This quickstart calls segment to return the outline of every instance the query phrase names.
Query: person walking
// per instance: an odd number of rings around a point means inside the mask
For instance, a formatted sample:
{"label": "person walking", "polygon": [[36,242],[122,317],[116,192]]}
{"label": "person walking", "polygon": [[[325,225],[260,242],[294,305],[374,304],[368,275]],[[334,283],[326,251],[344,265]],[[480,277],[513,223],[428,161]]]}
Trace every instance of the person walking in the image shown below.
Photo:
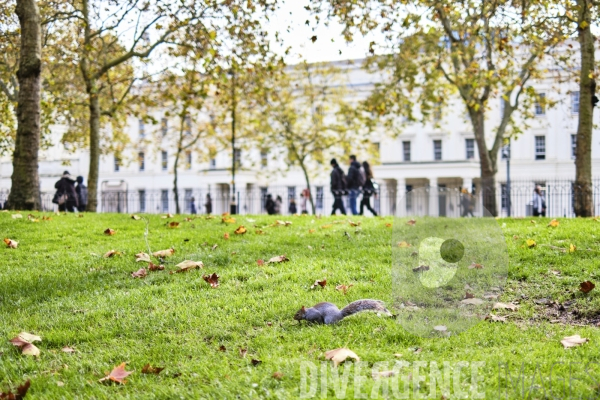
{"label": "person walking", "polygon": [[79,212],[85,212],[86,210],[88,199],[88,191],[87,186],[83,184],[84,179],[83,176],[78,176],[76,179],[77,185],[75,188],[78,203],[77,208]]}
{"label": "person walking", "polygon": [[534,192],[532,201],[533,211],[533,216],[539,216],[546,217],[546,204],[544,196],[540,186],[536,185]]}
{"label": "person walking", "polygon": [[212,212],[212,201],[210,193],[207,193],[205,203],[204,205],[205,207],[206,214],[211,214]]}
{"label": "person walking", "polygon": [[360,205],[360,210],[359,214],[363,216],[364,206],[375,216],[377,216],[377,212],[372,208],[370,204],[370,200],[371,196],[375,193],[375,188],[372,180],[373,176],[372,171],[368,162],[364,161],[362,165],[365,176],[364,183],[362,187],[363,193]]}
{"label": "person walking", "polygon": [[346,188],[346,179],[342,170],[339,166],[335,158],[330,161],[330,165],[332,166],[332,171],[330,177],[330,189],[334,197],[334,201],[331,215],[335,215],[338,209],[344,216],[346,213],[342,199],[342,197]]}
{"label": "person walking", "polygon": [[265,207],[266,210],[269,215],[274,215],[275,213],[275,203],[273,199],[271,194],[269,194],[266,196]]}
{"label": "person walking", "polygon": [[274,208],[275,214],[281,214],[282,206],[282,200],[281,196],[277,195],[275,202],[275,210]]}
{"label": "person walking", "polygon": [[53,199],[53,203],[58,204],[59,211],[65,211],[74,212],[76,207],[78,206],[78,198],[77,193],[75,189],[75,180],[73,180],[68,171],[64,171],[62,176],[60,180],[55,183],[55,188],[57,190]]}
{"label": "person walking", "polygon": [[190,202],[190,213],[193,215],[197,214],[197,211],[195,203],[195,197],[191,197]]}
{"label": "person walking", "polygon": [[348,204],[351,211],[353,215],[358,215],[357,206],[357,198],[359,193],[359,189],[361,185],[361,165],[357,161],[355,155],[350,155],[349,159],[350,165],[348,172],[347,178],[348,200]]}
{"label": "person walking", "polygon": [[307,203],[309,199],[310,195],[309,189],[307,188],[305,188],[301,193],[301,213],[304,214],[308,214],[307,207]]}
{"label": "person walking", "polygon": [[291,198],[289,203],[289,207],[288,208],[289,214],[293,215],[297,213],[297,206],[295,200],[296,199]]}
{"label": "person walking", "polygon": [[471,196],[466,188],[462,188],[460,197],[461,211],[461,217],[466,217],[469,215],[474,218],[473,211],[472,196]]}

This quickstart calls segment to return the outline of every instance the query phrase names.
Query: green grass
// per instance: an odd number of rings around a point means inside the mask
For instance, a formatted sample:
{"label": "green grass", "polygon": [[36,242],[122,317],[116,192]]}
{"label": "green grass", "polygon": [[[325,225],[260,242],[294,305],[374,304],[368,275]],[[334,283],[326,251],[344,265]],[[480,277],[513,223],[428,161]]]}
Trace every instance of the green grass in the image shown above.
{"label": "green grass", "polygon": [[[351,373],[346,398],[355,398],[354,376],[365,375],[363,390],[370,399],[373,386],[382,382],[369,377],[373,363],[405,361],[412,365],[401,373],[415,375],[414,361],[450,363],[456,374],[458,361],[486,363],[479,368],[478,389],[489,399],[501,398],[594,398],[600,377],[600,334],[594,323],[600,318],[600,296],[595,289],[587,295],[578,291],[580,281],[599,282],[600,223],[590,219],[561,219],[559,228],[546,227],[549,220],[498,220],[506,239],[510,265],[505,291],[499,301],[519,303],[519,311],[496,311],[507,318],[506,324],[483,321],[462,334],[425,339],[408,333],[396,320],[369,313],[355,315],[333,326],[299,324],[291,318],[302,305],[309,306],[325,300],[341,306],[360,298],[376,298],[393,305],[392,258],[392,218],[351,218],[362,225],[354,228],[341,218],[290,217],[291,226],[270,226],[276,218],[264,216],[238,216],[236,224],[224,225],[219,218],[186,220],[178,215],[172,219],[182,223],[178,229],[168,229],[160,216],[150,216],[148,243],[153,251],[175,247],[176,254],[165,262],[166,271],[152,272],[144,279],[134,279],[129,275],[143,265],[134,261],[134,254],[148,249],[144,238],[145,222],[133,220],[127,215],[51,215],[52,221],[13,219],[10,213],[0,213],[1,236],[19,241],[18,249],[0,248],[0,392],[31,379],[30,399],[49,399],[298,398],[301,394],[301,367],[303,362],[322,363],[325,351],[341,347],[351,348],[365,363],[360,373],[351,362],[339,367],[339,372]],[[7,341],[23,331],[41,335],[40,358],[25,357]],[[122,361],[134,372],[125,385],[102,384],[97,381]],[[185,258],[204,262],[204,269],[178,274],[168,274]],[[591,340],[578,348],[564,349],[559,340],[575,333]],[[286,254],[290,262],[258,266],[256,260]],[[201,276],[215,272],[220,276],[220,286],[212,289]],[[142,375],[141,370],[146,363],[165,368],[159,375]],[[336,398],[332,383],[323,393],[319,386],[316,397]],[[518,371],[523,364],[524,393],[515,387]],[[460,387],[469,389],[470,367],[461,374]],[[325,289],[309,289],[316,279],[328,279]],[[425,399],[430,392],[428,379],[417,389]],[[242,223],[249,229],[245,236],[232,233]],[[508,363],[513,381],[507,378],[499,363]],[[113,248],[123,254],[110,258],[101,256]],[[565,305],[564,311],[555,312],[549,301]],[[67,344],[78,351],[72,355],[60,351]],[[352,285],[345,294],[334,287],[341,284]],[[102,234],[107,227],[118,231],[113,237]],[[537,246],[529,249],[526,239],[535,239]],[[562,252],[572,243],[578,250]],[[280,380],[273,377],[275,371],[284,374]],[[240,349],[248,349],[245,357],[240,356]],[[254,366],[251,359],[263,361]]]}

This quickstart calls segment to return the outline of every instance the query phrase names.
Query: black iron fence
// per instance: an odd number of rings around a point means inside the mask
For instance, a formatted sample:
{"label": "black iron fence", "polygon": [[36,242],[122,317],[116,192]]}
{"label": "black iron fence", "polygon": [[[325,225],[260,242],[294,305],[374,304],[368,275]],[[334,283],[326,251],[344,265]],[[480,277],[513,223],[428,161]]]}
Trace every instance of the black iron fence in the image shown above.
{"label": "black iron fence", "polygon": [[[547,217],[574,217],[574,201],[580,193],[572,181],[543,180],[511,182],[509,194],[506,182],[498,181],[493,188],[483,186],[476,181],[466,195],[460,186],[416,187],[400,187],[388,180],[377,185],[376,191],[369,199],[369,203],[379,215],[432,215],[454,217],[469,215],[485,215],[484,204],[489,204],[489,197],[494,196],[499,216],[508,216],[510,204],[510,215],[514,217],[525,217],[533,215],[533,192],[536,185],[540,186],[544,195]],[[304,186],[245,186],[233,196],[225,184],[222,188],[191,188],[179,190],[179,212],[186,214],[219,214],[231,211],[231,204],[235,203],[237,212],[241,214],[267,214],[266,203],[268,194],[279,204],[278,213],[284,215],[306,212],[312,213],[312,206],[309,200],[301,195]],[[177,213],[177,208],[174,193],[171,189],[153,190],[138,189],[134,190],[102,191],[99,195],[98,212],[129,213]],[[329,214],[335,200],[327,186],[312,186],[312,197],[316,214]],[[600,180],[595,180],[593,186],[594,214],[600,216]],[[42,196],[42,206],[45,211],[57,210],[57,206],[52,203],[54,192],[44,192]],[[8,196],[8,190],[0,190],[0,205],[4,205]],[[343,195],[343,201],[346,211],[350,214],[349,195]],[[363,193],[358,193],[356,207],[359,212]],[[365,209],[365,214],[371,214]]]}

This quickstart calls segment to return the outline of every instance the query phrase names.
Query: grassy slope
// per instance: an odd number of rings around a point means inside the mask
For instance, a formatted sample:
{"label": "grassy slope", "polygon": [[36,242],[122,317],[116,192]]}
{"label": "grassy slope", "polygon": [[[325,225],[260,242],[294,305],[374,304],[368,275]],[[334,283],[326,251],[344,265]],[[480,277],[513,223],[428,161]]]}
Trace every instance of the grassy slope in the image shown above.
{"label": "grassy slope", "polygon": [[[226,226],[218,219],[182,222],[179,229],[166,229],[165,220],[151,215],[149,243],[153,251],[174,246],[177,252],[166,264],[167,271],[183,259],[203,260],[205,270],[171,275],[166,271],[152,273],[144,280],[132,279],[130,273],[142,265],[134,263],[134,254],[145,250],[144,221],[134,221],[126,215],[52,215],[53,221],[13,220],[9,213],[0,213],[0,235],[19,241],[19,249],[0,248],[0,358],[0,391],[30,378],[33,383],[28,398],[235,398],[268,397],[291,398],[299,396],[300,361],[321,362],[325,350],[348,346],[366,362],[395,361],[397,352],[407,361],[486,361],[480,381],[487,398],[498,398],[498,387],[506,388],[506,378],[498,373],[498,362],[508,362],[514,370],[524,361],[528,388],[537,361],[545,378],[533,378],[548,391],[548,374],[568,379],[569,364],[551,366],[553,362],[580,363],[571,373],[573,394],[592,396],[596,380],[600,383],[600,366],[591,364],[586,378],[585,363],[599,362],[600,335],[596,327],[550,324],[533,300],[546,297],[558,301],[577,300],[573,308],[592,319],[600,304],[596,291],[584,296],[576,290],[582,280],[598,281],[597,255],[600,250],[600,238],[595,236],[600,223],[590,220],[562,220],[558,228],[546,227],[548,220],[539,220],[535,225],[526,220],[502,220],[511,260],[508,288],[501,301],[520,301],[520,311],[508,314],[508,324],[483,322],[463,334],[445,339],[421,339],[406,332],[393,320],[367,314],[352,317],[334,326],[302,326],[291,318],[298,307],[328,300],[342,306],[358,298],[376,298],[391,302],[390,261],[391,219],[365,218],[358,234],[346,223],[319,228],[341,218],[294,217],[290,227],[264,227],[275,220],[267,216],[238,217],[238,224]],[[40,360],[22,356],[7,341],[23,330],[42,335]],[[134,372],[124,386],[98,384],[104,373],[125,360]],[[591,339],[589,344],[565,351],[558,341],[574,333]],[[289,263],[257,266],[256,260],[284,254],[290,258]],[[212,290],[202,278],[203,272],[220,274],[221,287]],[[167,367],[160,375],[142,375],[140,370],[145,363]],[[323,290],[309,290],[311,283],[326,277],[328,284]],[[571,242],[579,249],[573,253],[563,253],[548,246],[568,247]],[[241,237],[232,233],[240,223],[248,227],[249,233]],[[334,289],[337,284],[353,284],[346,295]],[[101,255],[114,248],[124,255],[107,259]],[[66,344],[78,349],[73,355],[60,352]],[[523,245],[528,238],[536,239],[538,246],[530,249]],[[118,231],[114,236],[104,236],[103,231],[109,227]],[[263,227],[265,235],[257,235],[252,225]],[[276,370],[284,374],[280,381],[271,377]],[[553,383],[554,396],[565,386]],[[369,393],[373,380],[368,378],[364,390]],[[240,357],[239,348],[248,348],[247,357]],[[521,398],[511,388],[507,398]],[[530,398],[543,398],[541,388]],[[231,240],[224,240],[223,233],[230,232]],[[263,362],[253,367],[252,358]],[[462,383],[470,381],[466,372]],[[562,271],[557,277],[550,270]],[[346,394],[352,397],[352,385]]]}

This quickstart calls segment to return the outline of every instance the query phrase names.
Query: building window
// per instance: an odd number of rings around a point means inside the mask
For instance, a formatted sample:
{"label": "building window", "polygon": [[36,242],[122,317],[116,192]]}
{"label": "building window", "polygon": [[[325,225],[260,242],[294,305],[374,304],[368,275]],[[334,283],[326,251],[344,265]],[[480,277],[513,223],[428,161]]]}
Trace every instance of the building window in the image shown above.
{"label": "building window", "polygon": [[501,208],[503,209],[507,209],[508,202],[507,193],[507,186],[504,182],[502,185],[501,183]]}
{"label": "building window", "polygon": [[536,96],[535,105],[535,115],[537,116],[541,116],[545,115],[546,109],[546,94],[544,93],[540,93]]}
{"label": "building window", "polygon": [[139,171],[141,172],[145,171],[145,156],[144,152],[139,152],[138,155],[138,159]]}
{"label": "building window", "polygon": [[114,172],[119,172],[121,164],[121,161],[119,157],[115,156],[114,157]]}
{"label": "building window", "polygon": [[169,190],[162,190],[161,193],[161,211],[168,214],[169,210],[168,191]]}
{"label": "building window", "polygon": [[237,148],[235,149],[234,150],[234,159],[235,165],[237,168],[241,167],[241,149]]}
{"label": "building window", "polygon": [[138,122],[138,131],[140,139],[145,137],[145,124],[143,119],[139,119]]}
{"label": "building window", "polygon": [[261,149],[260,157],[261,161],[260,162],[261,168],[266,168],[268,165],[268,151],[263,149],[262,151]]}
{"label": "building window", "polygon": [[191,135],[192,131],[192,122],[191,117],[190,115],[186,115],[184,120],[185,128],[185,134],[187,135]]}
{"label": "building window", "polygon": [[403,146],[403,161],[408,162],[412,161],[411,160],[411,142],[409,141],[404,141],[402,142]]}
{"label": "building window", "polygon": [[168,168],[168,155],[166,151],[161,151],[161,167],[162,171],[166,171]]}
{"label": "building window", "polygon": [[192,166],[192,152],[190,151],[186,151],[185,156],[186,165],[185,163],[186,170],[191,170]]}
{"label": "building window", "polygon": [[412,191],[413,189],[413,185],[406,185],[405,188],[405,196],[406,212],[412,212],[413,206],[413,195]]}
{"label": "building window", "polygon": [[216,169],[216,158],[212,158],[211,157],[210,162],[209,168],[213,170]]}
{"label": "building window", "polygon": [[580,97],[580,93],[581,92],[577,91],[571,93],[571,113],[574,114],[578,114],[579,112]]}
{"label": "building window", "polygon": [[161,121],[161,133],[163,137],[167,135],[168,129],[168,119],[166,118],[162,118]]}
{"label": "building window", "polygon": [[571,158],[574,159],[576,158],[576,150],[577,136],[574,134],[572,134],[571,137]]}
{"label": "building window", "polygon": [[546,151],[545,144],[545,136],[535,136],[535,160],[545,160]]}
{"label": "building window", "polygon": [[140,190],[138,191],[139,201],[139,212],[146,212],[146,194],[145,190]]}
{"label": "building window", "polygon": [[442,141],[440,140],[433,140],[434,156],[434,160],[436,160],[437,161],[442,160]]}
{"label": "building window", "polygon": [[465,140],[466,150],[466,159],[470,160],[475,158],[475,144],[474,139],[467,139]]}

